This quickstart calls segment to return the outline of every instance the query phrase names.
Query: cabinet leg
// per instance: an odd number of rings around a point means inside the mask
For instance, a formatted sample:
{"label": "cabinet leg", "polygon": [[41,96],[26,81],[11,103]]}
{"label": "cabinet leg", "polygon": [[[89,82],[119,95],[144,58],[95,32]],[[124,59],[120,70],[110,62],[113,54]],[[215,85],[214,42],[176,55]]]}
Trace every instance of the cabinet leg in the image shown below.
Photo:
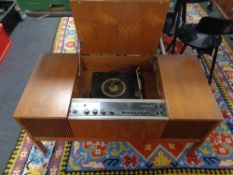
{"label": "cabinet leg", "polygon": [[37,147],[37,149],[38,147],[40,151],[44,154],[46,154],[47,151],[46,148],[41,141],[34,141],[34,143]]}
{"label": "cabinet leg", "polygon": [[189,150],[187,154],[193,154],[198,147],[201,146],[202,142],[203,144],[203,140],[201,140],[199,141],[194,143]]}

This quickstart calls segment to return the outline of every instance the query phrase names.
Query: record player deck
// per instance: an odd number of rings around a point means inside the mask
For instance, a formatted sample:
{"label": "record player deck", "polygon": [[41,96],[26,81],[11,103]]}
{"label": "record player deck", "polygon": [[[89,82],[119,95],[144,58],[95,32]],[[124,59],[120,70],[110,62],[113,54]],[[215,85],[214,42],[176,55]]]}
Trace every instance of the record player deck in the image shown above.
{"label": "record player deck", "polygon": [[[143,91],[144,84],[144,79],[143,73],[139,66],[136,66],[136,68],[129,68],[129,71],[118,71],[96,72],[92,72],[91,88],[91,92],[89,98],[74,98],[72,99],[68,118],[77,120],[90,119],[123,120],[127,120],[131,119],[135,120],[146,119],[148,120],[153,119],[168,119],[167,114],[166,104],[165,100],[159,99],[142,99],[145,97]],[[147,80],[148,73],[153,77],[153,71],[155,61],[156,60],[152,59],[151,72],[147,72],[145,79]],[[152,82],[146,82],[146,86],[147,85]],[[154,88],[158,89],[159,87]],[[155,69],[154,73],[156,73]]]}
{"label": "record player deck", "polygon": [[137,68],[130,70],[132,71],[124,72],[119,72],[115,71],[107,72],[95,72],[93,73],[92,82],[91,93],[90,97],[93,98],[107,98],[128,99],[142,99],[143,97],[143,91],[142,86],[143,88],[142,81],[142,75],[138,66]]}

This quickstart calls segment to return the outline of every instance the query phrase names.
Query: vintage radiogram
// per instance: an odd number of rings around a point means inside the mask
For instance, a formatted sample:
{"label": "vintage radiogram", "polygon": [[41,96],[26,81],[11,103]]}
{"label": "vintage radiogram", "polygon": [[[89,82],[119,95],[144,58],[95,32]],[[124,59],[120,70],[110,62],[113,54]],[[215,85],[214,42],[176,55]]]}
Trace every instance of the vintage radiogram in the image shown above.
{"label": "vintage radiogram", "polygon": [[161,34],[169,2],[168,0],[140,0],[134,1],[106,0],[102,1],[94,0],[71,0],[71,8],[81,46],[80,54],[45,54],[40,57],[26,86],[15,111],[14,116],[17,121],[42,151],[46,151],[41,140],[77,140],[140,141],[186,141],[195,143],[191,149],[195,150],[212,130],[221,122],[222,118],[213,95],[204,76],[202,69],[196,57],[188,55],[155,55]]}

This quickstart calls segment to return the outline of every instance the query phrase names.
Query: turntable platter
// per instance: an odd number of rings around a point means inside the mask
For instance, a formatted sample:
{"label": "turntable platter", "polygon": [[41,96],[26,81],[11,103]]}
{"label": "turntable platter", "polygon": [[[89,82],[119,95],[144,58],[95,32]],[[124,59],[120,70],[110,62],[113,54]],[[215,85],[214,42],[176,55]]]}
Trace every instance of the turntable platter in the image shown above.
{"label": "turntable platter", "polygon": [[112,98],[117,98],[123,95],[126,91],[126,84],[121,79],[117,78],[110,78],[108,79],[107,79],[102,83],[101,88],[101,92],[106,96]]}
{"label": "turntable platter", "polygon": [[93,74],[92,82],[91,97],[94,98],[123,98],[127,99],[131,98],[135,98],[135,93],[137,90],[137,85],[135,79],[135,74],[132,72],[96,72],[94,73]]}

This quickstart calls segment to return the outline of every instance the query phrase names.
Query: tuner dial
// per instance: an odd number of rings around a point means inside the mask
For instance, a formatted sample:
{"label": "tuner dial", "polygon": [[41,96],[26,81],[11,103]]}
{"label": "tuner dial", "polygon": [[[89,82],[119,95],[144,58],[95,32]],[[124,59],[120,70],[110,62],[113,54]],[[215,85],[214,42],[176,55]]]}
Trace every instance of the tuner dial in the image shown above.
{"label": "tuner dial", "polygon": [[87,109],[85,109],[84,112],[84,114],[88,115],[89,114],[89,110]]}

